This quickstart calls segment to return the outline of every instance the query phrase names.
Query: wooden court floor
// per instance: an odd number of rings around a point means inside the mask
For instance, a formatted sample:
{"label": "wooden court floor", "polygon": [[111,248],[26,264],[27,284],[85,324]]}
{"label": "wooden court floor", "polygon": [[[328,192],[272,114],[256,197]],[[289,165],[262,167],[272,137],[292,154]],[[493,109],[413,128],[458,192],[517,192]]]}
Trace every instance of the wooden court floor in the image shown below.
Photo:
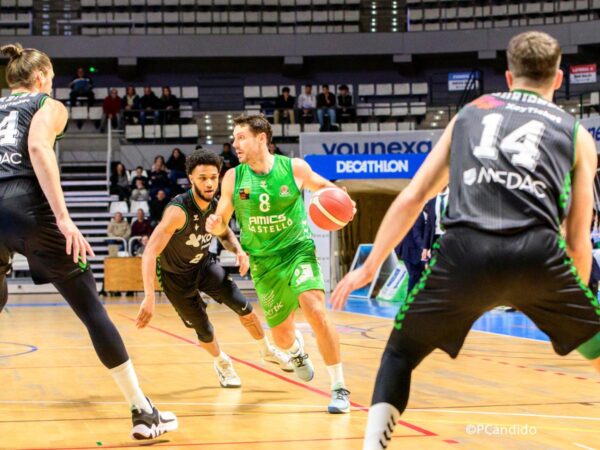
{"label": "wooden court floor", "polygon": [[[223,349],[233,357],[243,385],[239,390],[219,388],[210,357],[194,344],[194,333],[183,326],[170,304],[160,303],[150,328],[139,332],[133,325],[138,303],[109,300],[108,311],[122,334],[135,365],[143,389],[161,409],[174,411],[179,417],[180,429],[154,440],[140,443],[129,439],[130,419],[128,408],[106,370],[99,364],[85,330],[68,307],[57,305],[58,296],[11,296],[8,309],[0,317],[0,449],[83,449],[152,447],[173,449],[300,450],[360,449],[376,370],[391,324],[391,320],[343,312],[332,314],[340,333],[346,378],[355,405],[350,415],[331,416],[325,412],[328,401],[328,375],[306,323],[299,317],[309,353],[315,363],[316,377],[309,385],[271,366],[262,366],[257,349],[232,312],[213,304],[208,309]],[[472,331],[459,358],[455,362],[441,352],[436,352],[416,370],[409,407],[397,428],[390,449],[600,449],[600,379],[577,354],[563,359],[553,354],[547,343]]]}

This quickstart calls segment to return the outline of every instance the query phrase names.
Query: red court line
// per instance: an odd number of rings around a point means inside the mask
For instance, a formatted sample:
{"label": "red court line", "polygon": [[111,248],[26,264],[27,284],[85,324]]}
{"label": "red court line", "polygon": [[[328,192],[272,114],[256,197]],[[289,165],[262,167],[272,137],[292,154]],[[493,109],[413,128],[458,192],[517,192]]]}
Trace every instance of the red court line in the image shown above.
{"label": "red court line", "polygon": [[[219,442],[180,443],[174,443],[170,442],[166,443],[158,443],[154,440],[139,441],[139,443],[132,443],[129,445],[101,445],[82,447],[46,447],[26,448],[21,450],[100,450],[104,448],[112,449],[129,448],[156,447],[173,447],[208,446],[240,445],[290,443],[313,442],[323,442],[349,440],[363,440],[362,436],[358,437],[322,438],[297,439],[277,440],[255,441],[241,441]],[[394,438],[421,437],[427,437],[424,435],[418,436],[410,435],[393,435]],[[158,440],[162,440],[159,436]]]}
{"label": "red court line", "polygon": [[[330,397],[330,393],[307,385],[279,374],[248,361],[229,355],[234,361],[241,363],[258,370],[264,373],[275,377],[281,380],[328,398]],[[165,334],[182,341],[189,343],[199,348],[199,343],[185,337],[175,334],[163,329],[150,325],[146,326],[158,332]],[[399,419],[398,423],[408,428],[418,432],[425,436],[438,436],[438,434],[434,432]],[[351,401],[351,405],[363,411],[368,411],[369,408],[361,404]],[[119,315],[130,321],[134,322],[136,320],[121,313],[116,313]]]}

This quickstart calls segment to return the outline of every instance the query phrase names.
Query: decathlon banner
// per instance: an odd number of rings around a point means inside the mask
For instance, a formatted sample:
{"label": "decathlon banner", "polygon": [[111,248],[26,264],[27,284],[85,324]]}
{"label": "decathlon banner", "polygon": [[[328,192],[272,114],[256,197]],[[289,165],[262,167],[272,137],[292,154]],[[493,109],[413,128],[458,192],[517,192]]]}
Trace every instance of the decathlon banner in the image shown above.
{"label": "decathlon banner", "polygon": [[309,155],[304,158],[314,171],[325,178],[330,180],[351,179],[403,178],[412,178],[427,156],[426,154],[407,154],[405,155],[359,155],[345,156]]}
{"label": "decathlon banner", "polygon": [[390,155],[413,154],[428,154],[441,135],[442,130],[419,130],[417,131],[380,132],[344,132],[322,133],[301,133],[300,138],[300,153],[302,157],[309,155]]}

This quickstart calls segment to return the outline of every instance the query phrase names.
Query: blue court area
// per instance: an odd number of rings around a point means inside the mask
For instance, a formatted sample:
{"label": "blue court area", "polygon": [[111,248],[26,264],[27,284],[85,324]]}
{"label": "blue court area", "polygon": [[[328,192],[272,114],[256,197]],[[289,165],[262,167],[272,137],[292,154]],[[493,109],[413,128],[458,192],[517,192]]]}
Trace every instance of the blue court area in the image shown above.
{"label": "blue court area", "polygon": [[[473,326],[473,330],[543,341],[549,341],[548,336],[539,330],[523,313],[517,312],[507,312],[498,310],[494,310],[487,313],[478,320]],[[376,300],[367,300],[363,298],[356,298],[350,297],[344,310],[350,312],[369,315],[379,317],[393,318],[396,314],[399,307],[398,303],[381,302]]]}

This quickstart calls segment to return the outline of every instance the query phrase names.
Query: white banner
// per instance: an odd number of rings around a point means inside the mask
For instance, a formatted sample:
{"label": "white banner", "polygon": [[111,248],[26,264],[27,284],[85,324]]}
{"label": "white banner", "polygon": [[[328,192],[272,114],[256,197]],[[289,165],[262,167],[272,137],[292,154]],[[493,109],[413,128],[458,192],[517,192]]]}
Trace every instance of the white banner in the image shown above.
{"label": "white banner", "polygon": [[570,84],[579,84],[596,83],[597,79],[597,68],[596,64],[587,64],[585,65],[573,65],[569,67]]}
{"label": "white banner", "polygon": [[301,133],[300,138],[300,151],[301,157],[308,155],[389,155],[394,154],[429,153],[441,135],[443,130],[420,130],[416,131],[380,132],[343,132],[321,133]]}

